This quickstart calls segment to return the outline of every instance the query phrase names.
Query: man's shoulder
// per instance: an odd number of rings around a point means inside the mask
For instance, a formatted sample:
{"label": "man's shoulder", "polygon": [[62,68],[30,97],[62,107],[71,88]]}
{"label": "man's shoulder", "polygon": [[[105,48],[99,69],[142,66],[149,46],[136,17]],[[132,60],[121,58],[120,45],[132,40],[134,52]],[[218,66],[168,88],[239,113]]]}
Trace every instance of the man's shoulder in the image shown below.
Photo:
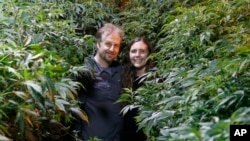
{"label": "man's shoulder", "polygon": [[92,68],[93,69],[95,65],[95,61],[94,61],[93,57],[86,57],[85,56],[83,65],[89,68]]}
{"label": "man's shoulder", "polygon": [[119,71],[121,71],[123,66],[122,66],[120,62],[116,61],[113,61],[111,65],[109,66],[113,68],[114,68]]}
{"label": "man's shoulder", "polygon": [[115,66],[120,67],[122,66],[120,62],[116,61],[113,61],[111,65],[111,66]]}

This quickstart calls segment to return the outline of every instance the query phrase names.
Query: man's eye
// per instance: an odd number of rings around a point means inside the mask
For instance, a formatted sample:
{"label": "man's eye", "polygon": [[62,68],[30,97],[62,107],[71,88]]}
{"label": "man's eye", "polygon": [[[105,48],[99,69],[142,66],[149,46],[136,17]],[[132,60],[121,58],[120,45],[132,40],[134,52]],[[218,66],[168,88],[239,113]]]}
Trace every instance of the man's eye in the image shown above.
{"label": "man's eye", "polygon": [[112,43],[108,42],[104,44],[108,47],[111,47],[112,45]]}
{"label": "man's eye", "polygon": [[120,45],[116,44],[113,46],[116,48],[120,48]]}

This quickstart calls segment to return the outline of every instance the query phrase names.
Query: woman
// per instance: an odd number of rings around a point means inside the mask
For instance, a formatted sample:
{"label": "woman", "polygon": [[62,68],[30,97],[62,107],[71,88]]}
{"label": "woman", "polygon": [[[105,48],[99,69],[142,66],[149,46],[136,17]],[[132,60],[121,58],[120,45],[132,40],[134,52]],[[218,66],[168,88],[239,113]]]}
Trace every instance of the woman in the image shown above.
{"label": "woman", "polygon": [[[124,70],[122,80],[123,78],[123,88],[132,88],[133,91],[136,91],[138,87],[139,87],[143,84],[144,74],[150,70],[153,66],[152,60],[148,59],[149,56],[153,51],[152,45],[144,38],[140,37],[137,37],[131,41],[127,49],[126,56],[127,56],[127,60],[126,61],[128,62]],[[124,116],[124,128],[122,136],[121,141],[129,141],[133,140],[140,141],[144,141],[147,139],[146,136],[141,129],[139,131],[135,118],[138,114],[138,109],[134,108],[126,113]]]}

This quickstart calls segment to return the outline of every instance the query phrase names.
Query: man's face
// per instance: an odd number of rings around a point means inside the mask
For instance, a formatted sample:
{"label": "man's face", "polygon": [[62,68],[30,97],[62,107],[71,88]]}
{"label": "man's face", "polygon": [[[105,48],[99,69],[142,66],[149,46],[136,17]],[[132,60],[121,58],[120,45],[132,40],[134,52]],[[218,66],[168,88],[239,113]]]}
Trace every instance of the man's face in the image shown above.
{"label": "man's face", "polygon": [[109,64],[114,60],[115,60],[119,53],[120,49],[121,42],[121,38],[118,33],[113,32],[107,36],[104,36],[101,42],[97,44],[97,54],[101,60],[102,59],[105,63]]}

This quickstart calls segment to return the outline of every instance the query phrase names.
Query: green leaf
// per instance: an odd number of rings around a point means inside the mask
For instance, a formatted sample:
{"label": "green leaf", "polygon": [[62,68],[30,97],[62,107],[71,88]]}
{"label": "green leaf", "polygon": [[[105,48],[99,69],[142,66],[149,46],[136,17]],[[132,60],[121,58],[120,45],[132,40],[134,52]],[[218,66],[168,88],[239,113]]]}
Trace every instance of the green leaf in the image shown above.
{"label": "green leaf", "polygon": [[13,93],[17,95],[19,97],[25,100],[26,98],[27,100],[28,96],[25,92],[21,91],[14,91]]}
{"label": "green leaf", "polygon": [[[37,85],[35,81],[32,81],[32,80],[28,80],[23,83],[27,86],[28,89],[32,91],[34,91],[41,94],[42,93],[42,90],[41,87],[38,84]],[[33,88],[31,89],[31,88]],[[33,89],[33,90],[32,90]]]}
{"label": "green leaf", "polygon": [[54,99],[55,94],[56,96],[56,89],[51,79],[48,77],[44,75],[41,77],[42,82],[41,89],[42,89],[42,93],[46,93],[46,95],[49,99],[49,100],[53,101]]}
{"label": "green leaf", "polygon": [[2,135],[0,135],[0,140],[3,141],[12,141],[12,139],[10,139]]}
{"label": "green leaf", "polygon": [[88,118],[86,113],[80,109],[79,108],[71,107],[70,109],[73,113],[77,114],[80,118],[86,122],[88,122]]}
{"label": "green leaf", "polygon": [[65,106],[70,104],[70,103],[62,99],[55,99],[55,103],[58,108],[62,111],[66,112],[65,107]]}

